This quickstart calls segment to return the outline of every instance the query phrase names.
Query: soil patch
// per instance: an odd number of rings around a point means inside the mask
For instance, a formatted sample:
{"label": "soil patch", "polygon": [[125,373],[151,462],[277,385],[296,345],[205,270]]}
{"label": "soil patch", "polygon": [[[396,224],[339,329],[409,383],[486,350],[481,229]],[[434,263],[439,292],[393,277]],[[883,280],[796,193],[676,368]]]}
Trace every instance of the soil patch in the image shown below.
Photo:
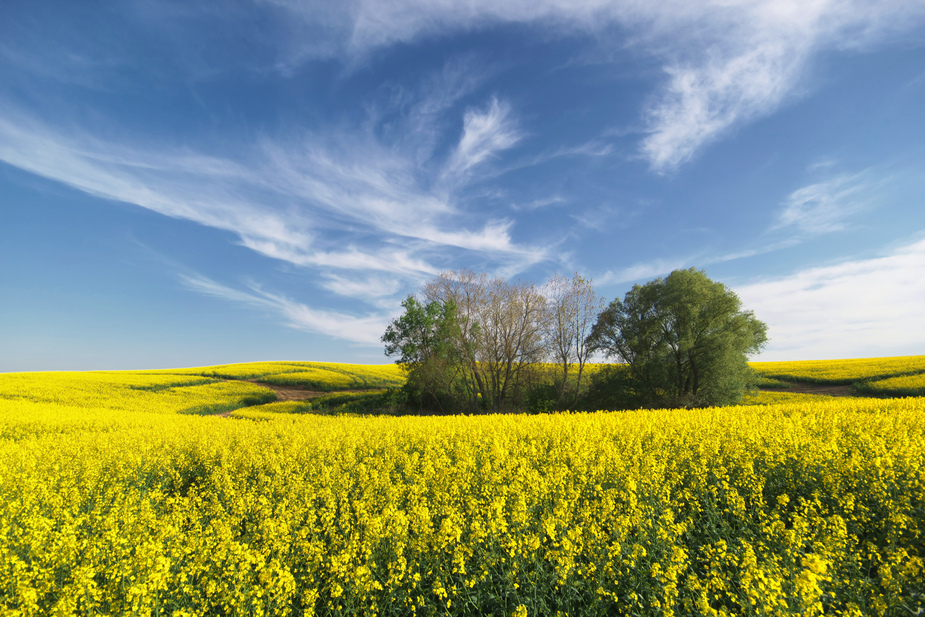
{"label": "soil patch", "polygon": [[251,383],[273,390],[277,395],[277,401],[289,401],[308,400],[322,396],[327,394],[331,394],[331,392],[309,390],[291,386],[283,386],[257,381],[259,380],[245,380]]}
{"label": "soil patch", "polygon": [[[262,382],[258,380],[235,380],[225,379],[222,381],[246,381],[274,391],[277,395],[277,402],[286,401],[293,401],[310,400],[322,396],[335,393],[331,391],[316,391],[290,386],[284,386]],[[217,414],[213,414],[214,417],[230,417],[235,410],[231,410]],[[366,392],[370,390],[338,390],[336,393],[355,393]]]}

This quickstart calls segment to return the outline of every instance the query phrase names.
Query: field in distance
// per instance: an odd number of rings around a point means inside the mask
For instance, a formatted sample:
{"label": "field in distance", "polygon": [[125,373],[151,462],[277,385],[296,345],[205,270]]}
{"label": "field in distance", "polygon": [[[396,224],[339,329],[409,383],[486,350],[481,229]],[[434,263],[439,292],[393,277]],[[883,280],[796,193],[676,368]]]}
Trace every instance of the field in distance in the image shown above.
{"label": "field in distance", "polygon": [[316,391],[327,391],[381,389],[401,386],[405,380],[402,370],[395,364],[371,365],[316,362],[257,362],[157,371],[164,374],[184,374],[225,379],[246,380],[283,386],[293,386]]}
{"label": "field in distance", "polygon": [[[160,371],[0,374],[0,615],[102,614],[191,615],[614,615],[904,615],[925,613],[925,397],[887,398],[826,397],[764,392],[761,404],[687,410],[432,417],[279,413],[282,407],[311,401],[270,402],[276,393],[248,380],[288,375],[291,383],[318,390],[346,385],[355,392],[330,391],[322,396],[380,396],[402,382],[399,368],[315,363],[261,363]],[[879,371],[860,362],[834,363],[840,379],[873,384],[922,377],[920,357],[882,361]],[[806,363],[773,363],[780,379],[806,377]],[[237,420],[214,416],[234,410]]]}
{"label": "field in distance", "polygon": [[[167,370],[0,374],[0,615],[148,614],[153,615],[540,615],[903,615],[925,613],[925,470],[925,397],[856,399],[763,391],[750,405],[687,410],[436,417],[296,414],[323,397],[382,397],[403,380],[398,367],[282,362]],[[833,361],[823,370],[811,363],[774,363],[764,374],[781,379],[841,379],[853,384],[914,384],[925,373],[922,356],[874,361]],[[268,379],[320,395],[309,401],[274,402],[276,393],[257,383]]]}
{"label": "field in distance", "polygon": [[[389,408],[391,390],[401,387],[405,379],[402,369],[395,364],[367,365],[314,362],[257,362],[165,370],[14,373],[0,374],[0,405],[14,401],[77,407],[168,413],[217,414],[255,417],[258,412],[286,413],[325,412],[367,412]],[[820,361],[756,362],[750,363],[763,378],[759,384],[764,391],[746,398],[743,403],[762,404],[805,399],[806,391],[798,387],[807,385],[843,387],[845,394],[875,396],[925,396],[925,356]],[[586,370],[589,375],[602,365],[589,365]],[[546,365],[546,370],[553,376],[554,366]]]}
{"label": "field in distance", "polygon": [[795,384],[813,384],[829,386],[850,386],[850,391],[855,394],[877,396],[925,396],[925,355],[894,357],[811,361],[755,362],[748,363],[763,377],[760,387],[788,388]]}

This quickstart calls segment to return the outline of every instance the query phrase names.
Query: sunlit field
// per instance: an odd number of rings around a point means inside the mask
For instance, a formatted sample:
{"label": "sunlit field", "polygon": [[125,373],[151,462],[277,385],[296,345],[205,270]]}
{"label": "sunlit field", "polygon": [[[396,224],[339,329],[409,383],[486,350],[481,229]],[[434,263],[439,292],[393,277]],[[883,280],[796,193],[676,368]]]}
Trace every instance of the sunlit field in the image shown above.
{"label": "sunlit field", "polygon": [[916,374],[896,377],[862,383],[858,386],[858,390],[863,393],[868,393],[877,395],[906,396],[925,396],[925,372]]}
{"label": "sunlit field", "polygon": [[0,373],[0,407],[16,401],[21,401],[48,405],[50,410],[60,406],[84,408],[102,408],[135,412],[170,413],[214,413],[275,400],[275,394],[263,387],[242,381],[224,381],[197,376],[123,371],[106,372]]}
{"label": "sunlit field", "polygon": [[261,362],[213,366],[184,369],[171,369],[159,373],[176,375],[183,374],[229,379],[258,380],[265,383],[294,386],[321,391],[331,391],[351,389],[376,389],[401,386],[405,380],[404,374],[397,364],[365,365],[313,362]]}
{"label": "sunlit field", "polygon": [[[333,416],[304,413],[304,402],[272,402],[274,394],[255,383],[223,380],[309,372],[314,366],[286,373],[275,363],[169,371],[0,374],[0,615],[107,614],[188,615],[914,615],[925,606],[925,398],[821,397],[782,391],[753,394],[742,406],[709,409],[450,417]],[[387,383],[385,368],[370,367],[366,383]]]}
{"label": "sunlit field", "polygon": [[869,381],[904,375],[921,374],[925,373],[925,356],[905,356],[901,357],[811,361],[767,362],[751,362],[750,365],[763,376],[790,381],[831,384],[851,384],[863,381]]}

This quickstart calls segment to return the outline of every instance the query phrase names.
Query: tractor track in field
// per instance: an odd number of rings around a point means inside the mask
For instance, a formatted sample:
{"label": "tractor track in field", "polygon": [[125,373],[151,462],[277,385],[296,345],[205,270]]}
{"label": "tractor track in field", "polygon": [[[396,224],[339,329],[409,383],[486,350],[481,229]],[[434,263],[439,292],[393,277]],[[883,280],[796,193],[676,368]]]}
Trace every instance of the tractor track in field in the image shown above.
{"label": "tractor track in field", "polygon": [[802,382],[789,382],[791,385],[785,388],[759,388],[759,390],[769,392],[823,395],[842,397],[853,397],[864,396],[854,392],[851,385],[842,385],[820,384]]}
{"label": "tractor track in field", "polygon": [[[786,393],[824,395],[838,397],[856,397],[865,395],[855,393],[850,385],[836,385],[793,382],[789,382],[791,387],[783,388],[759,388],[759,391]],[[253,380],[244,380],[222,379],[222,381],[245,381],[272,390],[277,394],[277,399],[273,402],[310,400],[334,392],[309,390],[292,386],[284,386]],[[215,417],[229,418],[236,409],[212,415]],[[371,390],[339,390],[336,392],[354,393],[367,392]]]}
{"label": "tractor track in field", "polygon": [[[308,400],[332,393],[328,391],[317,391],[300,388],[293,386],[284,386],[262,382],[258,380],[241,380],[273,390],[277,395],[277,401],[289,401]],[[354,390],[344,390],[344,392],[354,392]]]}
{"label": "tractor track in field", "polygon": [[[221,379],[221,381],[242,381],[254,384],[272,390],[277,394],[277,398],[274,402],[293,401],[310,400],[325,395],[335,393],[330,391],[318,391],[305,389],[292,386],[284,386],[258,381],[260,380],[247,380]],[[231,410],[217,414],[213,414],[214,417],[221,417],[225,418],[230,417],[233,412],[238,410]],[[338,390],[337,393],[352,393],[367,392],[371,390]]]}

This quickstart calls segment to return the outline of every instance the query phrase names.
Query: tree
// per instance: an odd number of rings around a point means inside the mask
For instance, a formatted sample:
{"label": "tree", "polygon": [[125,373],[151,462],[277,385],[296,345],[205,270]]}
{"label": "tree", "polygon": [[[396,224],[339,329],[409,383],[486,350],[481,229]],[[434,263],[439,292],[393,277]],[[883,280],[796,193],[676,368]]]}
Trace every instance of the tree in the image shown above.
{"label": "tree", "polygon": [[676,270],[666,277],[633,287],[623,300],[616,299],[600,314],[589,339],[592,347],[627,364],[626,370],[612,371],[604,373],[622,382],[610,390],[624,393],[630,400],[620,402],[629,406],[687,407],[730,404],[739,401],[749,383],[751,370],[747,363],[748,355],[758,353],[767,342],[767,326],[750,311],[743,311],[738,296],[722,284],[709,279],[703,271],[692,268],[685,270]]}
{"label": "tree", "polygon": [[430,302],[451,303],[456,307],[458,328],[454,347],[461,365],[459,374],[462,385],[470,395],[470,409],[498,411],[516,402],[533,368],[545,355],[545,341],[543,335],[546,300],[535,286],[523,282],[509,283],[502,279],[464,269],[456,272],[445,272],[424,286],[424,295]]}
{"label": "tree", "polygon": [[459,356],[456,344],[459,329],[455,304],[451,301],[445,302],[433,301],[423,305],[412,295],[402,302],[405,313],[390,323],[381,339],[386,346],[385,351],[387,356],[400,355],[397,361],[406,372],[408,378],[404,387],[409,399],[417,400],[419,404],[435,407],[444,412],[456,410],[447,408],[454,403],[457,378],[460,366]]}
{"label": "tree", "polygon": [[577,372],[574,389],[573,406],[577,405],[579,396],[584,367],[592,352],[589,337],[598,314],[603,309],[603,299],[596,295],[592,282],[576,273],[570,280],[556,272],[545,285],[544,290],[548,302],[545,330],[550,353],[559,367],[558,388],[556,406],[561,407],[567,391],[569,374],[573,364],[577,364]]}

